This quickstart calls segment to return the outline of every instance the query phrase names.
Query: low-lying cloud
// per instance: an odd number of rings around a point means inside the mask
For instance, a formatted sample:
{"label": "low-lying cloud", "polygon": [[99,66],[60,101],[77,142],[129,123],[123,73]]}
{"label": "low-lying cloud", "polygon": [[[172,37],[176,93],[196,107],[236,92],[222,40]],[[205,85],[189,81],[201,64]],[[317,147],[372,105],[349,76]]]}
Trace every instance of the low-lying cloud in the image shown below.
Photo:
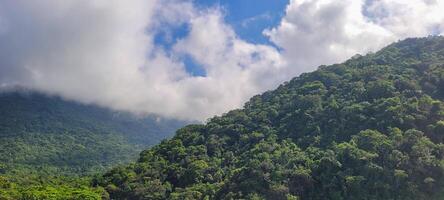
{"label": "low-lying cloud", "polygon": [[[444,5],[441,1],[425,0],[402,1],[398,0],[347,0],[343,1],[323,0],[299,0],[291,1],[281,22],[277,27],[272,27],[264,32],[280,49],[267,45],[249,43],[238,37],[230,25],[224,22],[224,12],[219,8],[197,8],[191,1],[161,0],[66,0],[62,1],[50,0],[0,0],[0,87],[19,86],[55,95],[85,103],[90,103],[140,114],[153,114],[182,119],[201,120],[239,107],[253,95],[275,87],[280,83],[303,72],[312,71],[319,65],[339,62],[355,54],[374,51],[390,42],[407,37],[441,34],[444,29]],[[155,35],[185,24],[190,27],[189,34],[173,42],[170,49],[155,43]],[[207,76],[194,76],[186,71],[183,56],[190,57],[205,70]]]}

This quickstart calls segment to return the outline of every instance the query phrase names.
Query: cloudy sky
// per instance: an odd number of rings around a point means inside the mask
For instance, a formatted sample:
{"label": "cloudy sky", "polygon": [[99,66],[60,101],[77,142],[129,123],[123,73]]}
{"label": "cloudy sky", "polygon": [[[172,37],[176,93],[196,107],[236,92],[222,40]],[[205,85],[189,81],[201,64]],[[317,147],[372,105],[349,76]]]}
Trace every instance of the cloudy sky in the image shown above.
{"label": "cloudy sky", "polygon": [[251,96],[276,87],[281,83],[301,73],[315,70],[318,65],[340,62],[358,53],[362,54],[377,50],[390,43],[404,38],[443,34],[444,30],[444,1],[440,0],[200,0],[9,0],[0,0],[0,88],[7,88],[19,86],[89,104],[95,104],[118,110],[129,111],[140,114],[155,114],[167,117],[192,120],[201,120],[242,106]]}

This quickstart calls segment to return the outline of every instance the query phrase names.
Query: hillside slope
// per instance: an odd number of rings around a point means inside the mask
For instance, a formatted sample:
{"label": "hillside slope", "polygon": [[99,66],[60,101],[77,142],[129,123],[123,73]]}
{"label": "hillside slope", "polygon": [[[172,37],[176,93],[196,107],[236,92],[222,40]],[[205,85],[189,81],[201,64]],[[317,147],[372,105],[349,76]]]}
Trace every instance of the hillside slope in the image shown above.
{"label": "hillside slope", "polygon": [[204,125],[190,125],[178,130],[175,137],[141,153],[138,162],[125,167],[117,167],[94,180],[94,184],[105,187],[112,199],[355,199],[432,199],[443,196],[444,174],[444,37],[428,37],[417,39],[409,39],[390,45],[378,52],[364,56],[356,56],[341,64],[322,66],[315,72],[303,74],[284,84],[275,90],[253,97],[243,108],[211,119]]}
{"label": "hillside slope", "polygon": [[137,118],[129,114],[116,112],[90,105],[84,105],[64,100],[60,98],[27,91],[19,92],[5,92],[0,94],[0,174],[13,174],[17,175],[32,172],[40,174],[81,175],[96,173],[116,164],[129,162],[136,158],[141,150],[157,143],[173,134],[178,127],[183,126],[184,122],[163,119],[159,121],[156,117]]}

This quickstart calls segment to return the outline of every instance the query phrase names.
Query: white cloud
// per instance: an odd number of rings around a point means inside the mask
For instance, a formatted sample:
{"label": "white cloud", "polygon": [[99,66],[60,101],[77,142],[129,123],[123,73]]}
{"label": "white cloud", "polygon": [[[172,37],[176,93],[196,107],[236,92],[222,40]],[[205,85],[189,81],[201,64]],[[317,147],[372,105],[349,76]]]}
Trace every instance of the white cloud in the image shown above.
{"label": "white cloud", "polygon": [[[203,119],[241,106],[250,96],[275,87],[280,83],[302,72],[313,70],[316,66],[341,61],[358,52],[374,51],[392,41],[409,36],[423,36],[433,32],[442,32],[444,27],[442,10],[444,5],[439,1],[407,1],[385,0],[375,1],[353,0],[336,1],[330,0],[303,0],[293,1],[288,5],[285,16],[279,26],[265,32],[275,44],[285,50],[281,52],[270,46],[249,43],[239,38],[231,27],[223,21],[224,14],[221,8],[197,9],[191,1],[163,0],[134,0],[130,1],[110,0],[34,0],[0,0],[0,86],[18,85],[48,93],[60,95],[68,99],[144,114],[155,114],[183,119]],[[171,29],[186,24],[191,28],[189,34],[177,41],[171,41],[173,45],[171,52],[153,42],[155,35],[160,32],[170,33]],[[181,59],[184,55],[191,57],[206,70],[206,77],[195,77],[188,74]]]}
{"label": "white cloud", "polygon": [[263,32],[275,43],[284,49],[283,55],[291,63],[294,74],[313,70],[321,64],[330,64],[342,61],[357,53],[366,53],[370,51],[375,51],[386,45],[399,39],[424,36],[434,33],[442,33],[444,29],[444,1],[422,0],[349,0],[338,1],[334,0],[292,0],[286,10],[286,14],[278,27]]}
{"label": "white cloud", "polygon": [[[183,54],[190,55],[204,67],[207,73],[206,78],[198,78],[200,82],[196,82],[192,79],[184,80],[184,90],[196,96],[201,97],[202,102],[208,103],[215,108],[218,109],[216,113],[224,112],[228,108],[234,108],[238,107],[244,103],[246,99],[257,93],[276,85],[276,78],[268,78],[274,76],[275,72],[279,72],[279,67],[283,65],[281,57],[275,49],[268,46],[251,44],[239,39],[231,28],[223,23],[222,16],[220,12],[216,10],[211,10],[206,13],[190,20],[191,30],[189,36],[184,39],[179,41],[174,47],[174,51],[178,54]],[[192,92],[198,89],[198,93]]]}
{"label": "white cloud", "polygon": [[[275,49],[265,46],[249,44],[237,38],[231,27],[224,23],[222,14],[218,9],[196,10],[190,2],[139,0],[130,1],[110,0],[68,0],[64,1],[44,0],[29,1],[21,0],[0,2],[0,17],[3,30],[0,36],[0,44],[1,69],[0,80],[2,85],[18,85],[86,103],[93,103],[119,110],[124,110],[144,114],[151,113],[184,119],[204,119],[240,106],[253,94],[263,91],[264,85],[268,85],[265,77],[270,70],[279,63],[280,56]],[[155,45],[153,41],[155,33],[185,23],[190,24],[191,33],[175,45],[174,52],[167,54],[162,47]],[[207,71],[207,77],[194,77],[186,73],[184,65],[178,58],[182,55],[193,56]]]}

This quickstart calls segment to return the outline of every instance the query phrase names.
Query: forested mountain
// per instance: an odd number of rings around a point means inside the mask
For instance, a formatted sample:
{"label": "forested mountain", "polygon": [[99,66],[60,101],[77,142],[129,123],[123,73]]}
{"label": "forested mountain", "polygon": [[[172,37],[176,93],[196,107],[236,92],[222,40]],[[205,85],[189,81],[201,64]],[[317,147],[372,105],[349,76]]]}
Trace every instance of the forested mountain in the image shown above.
{"label": "forested mountain", "polygon": [[84,105],[64,100],[58,97],[53,97],[28,91],[0,93],[0,162],[3,166],[3,171],[8,171],[23,167],[33,169],[56,171],[62,173],[70,173],[81,174],[99,171],[109,166],[130,161],[143,149],[173,135],[176,129],[184,125],[184,122],[173,120],[159,119],[155,117],[149,117],[139,118],[126,113],[117,112],[90,105]]}
{"label": "forested mountain", "polygon": [[189,125],[179,130],[173,138],[142,152],[137,163],[115,168],[93,181],[93,185],[104,187],[112,199],[330,199],[443,199],[444,192],[444,37],[409,39],[392,44],[376,53],[354,57],[344,63],[321,67],[315,72],[303,74],[283,84],[275,90],[253,97],[242,109],[230,111],[222,116],[212,118],[204,125]]}
{"label": "forested mountain", "polygon": [[[24,90],[0,93],[0,199],[5,199],[8,195],[2,195],[2,192],[13,191],[17,194],[32,190],[26,187],[21,190],[15,187],[49,185],[53,186],[53,191],[45,191],[45,187],[36,188],[43,194],[57,191],[74,192],[71,187],[63,189],[62,184],[69,183],[75,188],[79,185],[89,185],[87,181],[77,178],[102,172],[110,167],[136,160],[140,151],[173,135],[177,128],[186,123],[175,120],[162,119],[152,116],[140,118],[127,113],[117,112],[91,105],[84,105],[54,97]],[[11,199],[19,198],[14,195]]]}

